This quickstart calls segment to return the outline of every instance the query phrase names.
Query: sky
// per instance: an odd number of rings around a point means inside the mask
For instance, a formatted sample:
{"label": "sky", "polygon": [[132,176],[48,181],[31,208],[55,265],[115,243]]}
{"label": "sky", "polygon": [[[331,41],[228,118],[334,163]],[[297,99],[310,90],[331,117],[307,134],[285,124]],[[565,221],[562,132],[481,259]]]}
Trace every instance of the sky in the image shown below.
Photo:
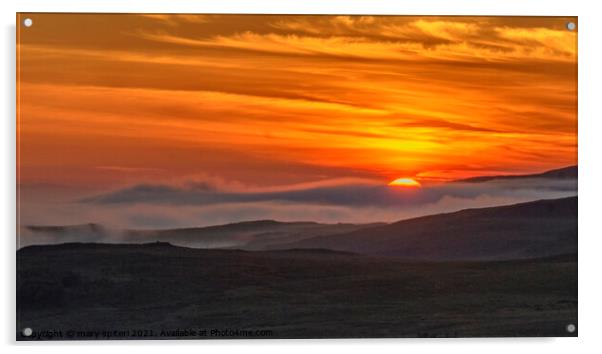
{"label": "sky", "polygon": [[[567,31],[566,23],[576,18],[546,17],[459,17],[191,15],[21,14],[34,20],[32,28],[18,27],[18,179],[20,194],[20,219],[23,224],[70,224],[98,221],[128,227],[170,227],[212,224],[255,218],[312,219],[323,221],[390,221],[414,215],[454,209],[464,205],[491,205],[547,196],[531,189],[517,196],[495,186],[483,191],[448,188],[445,182],[472,176],[534,173],[577,164],[577,31]],[[420,191],[403,191],[386,185],[396,178],[413,178],[422,184]],[[563,189],[553,185],[552,195]]]}

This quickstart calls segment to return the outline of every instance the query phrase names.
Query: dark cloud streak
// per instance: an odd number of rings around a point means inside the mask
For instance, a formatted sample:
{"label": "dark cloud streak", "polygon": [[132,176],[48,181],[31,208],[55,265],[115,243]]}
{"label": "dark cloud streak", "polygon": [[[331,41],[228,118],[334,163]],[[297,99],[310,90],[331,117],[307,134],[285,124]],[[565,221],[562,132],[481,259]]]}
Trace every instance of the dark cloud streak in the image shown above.
{"label": "dark cloud streak", "polygon": [[494,196],[529,196],[535,199],[544,199],[576,194],[576,179],[566,179],[528,178],[515,180],[496,180],[479,183],[449,183],[429,186],[419,189],[398,188],[380,185],[352,183],[270,191],[233,192],[211,188],[205,184],[178,186],[143,184],[83,199],[81,203],[102,204],[106,205],[119,204],[195,205],[200,206],[234,203],[276,202],[353,207],[407,207],[435,203],[446,197],[473,199],[483,195]]}

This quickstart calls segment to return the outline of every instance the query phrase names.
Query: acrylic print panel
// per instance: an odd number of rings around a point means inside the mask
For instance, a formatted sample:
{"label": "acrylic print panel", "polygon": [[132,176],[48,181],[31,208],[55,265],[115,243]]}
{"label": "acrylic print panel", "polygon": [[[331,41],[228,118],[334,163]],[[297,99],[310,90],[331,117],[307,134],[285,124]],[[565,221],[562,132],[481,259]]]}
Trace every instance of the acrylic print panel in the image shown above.
{"label": "acrylic print panel", "polygon": [[97,14],[18,14],[18,175],[17,340],[299,338],[577,336],[577,17],[481,17]]}

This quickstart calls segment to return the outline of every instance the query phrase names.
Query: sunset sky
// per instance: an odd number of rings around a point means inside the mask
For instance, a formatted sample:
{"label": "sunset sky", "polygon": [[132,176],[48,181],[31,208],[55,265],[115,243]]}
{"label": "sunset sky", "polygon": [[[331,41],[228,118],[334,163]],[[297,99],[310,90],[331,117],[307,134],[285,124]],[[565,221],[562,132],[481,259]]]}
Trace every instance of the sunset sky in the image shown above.
{"label": "sunset sky", "polygon": [[[78,214],[89,196],[150,186],[194,191],[205,186],[238,193],[253,191],[261,193],[358,182],[386,185],[397,178],[413,178],[423,185],[481,175],[532,173],[577,164],[577,31],[567,31],[566,23],[577,18],[493,17],[286,16],[192,15],[106,15],[20,14],[18,24],[26,17],[33,18],[32,28],[18,26],[18,160],[24,222],[41,223],[85,222],[102,212]],[[160,226],[187,225],[200,218],[208,219],[206,205],[199,205],[184,222],[155,204],[145,206],[146,219],[121,225],[144,226],[147,219]],[[40,211],[58,200],[69,204],[44,217]],[[291,219],[313,216],[294,213],[276,216]],[[361,220],[380,219],[378,209]],[[233,221],[237,216],[212,217],[217,221]],[[331,219],[350,218],[333,212]],[[262,217],[251,213],[244,217]]]}

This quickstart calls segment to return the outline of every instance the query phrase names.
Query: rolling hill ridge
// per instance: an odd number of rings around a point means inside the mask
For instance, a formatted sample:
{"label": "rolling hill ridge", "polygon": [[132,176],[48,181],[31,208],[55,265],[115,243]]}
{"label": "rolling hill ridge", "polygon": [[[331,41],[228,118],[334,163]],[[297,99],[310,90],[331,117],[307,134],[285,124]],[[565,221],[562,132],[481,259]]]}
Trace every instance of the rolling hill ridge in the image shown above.
{"label": "rolling hill ridge", "polygon": [[382,226],[336,235],[315,237],[277,246],[281,248],[326,248],[336,250],[376,255],[399,257],[404,259],[421,260],[494,260],[544,257],[560,254],[577,252],[577,196],[553,200],[543,200],[506,206],[464,210],[452,213],[434,215],[405,220]]}

